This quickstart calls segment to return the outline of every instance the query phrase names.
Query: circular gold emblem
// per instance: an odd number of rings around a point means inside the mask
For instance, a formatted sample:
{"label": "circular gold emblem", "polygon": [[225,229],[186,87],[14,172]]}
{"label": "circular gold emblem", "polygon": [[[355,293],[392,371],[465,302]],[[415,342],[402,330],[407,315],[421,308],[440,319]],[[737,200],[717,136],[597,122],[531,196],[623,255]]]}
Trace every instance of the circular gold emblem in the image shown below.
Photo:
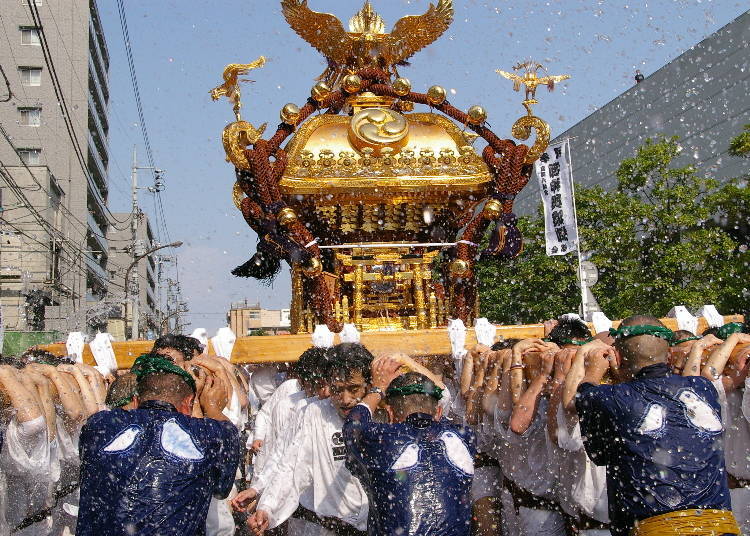
{"label": "circular gold emblem", "polygon": [[375,155],[380,155],[383,148],[389,147],[398,150],[405,146],[408,140],[408,123],[405,117],[396,111],[384,108],[369,108],[360,111],[353,116],[350,122],[348,133],[351,144],[358,150],[368,147],[372,148]]}

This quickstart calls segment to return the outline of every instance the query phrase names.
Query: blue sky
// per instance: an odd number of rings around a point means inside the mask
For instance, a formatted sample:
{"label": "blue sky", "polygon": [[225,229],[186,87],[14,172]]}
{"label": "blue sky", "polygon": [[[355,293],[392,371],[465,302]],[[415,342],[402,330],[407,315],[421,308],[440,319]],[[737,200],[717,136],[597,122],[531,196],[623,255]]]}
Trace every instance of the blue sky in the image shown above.
{"label": "blue sky", "polygon": [[[220,139],[223,127],[234,119],[228,102],[212,102],[207,91],[220,83],[222,70],[227,63],[247,63],[264,54],[269,62],[251,75],[255,83],[243,86],[243,118],[256,124],[277,125],[279,109],[288,102],[304,103],[314,80],[324,69],[322,57],[287,26],[276,0],[222,0],[211,2],[160,0],[126,0],[125,4],[144,113],[157,166],[166,170],[163,201],[170,238],[186,243],[177,253],[183,294],[190,304],[189,327],[206,327],[211,332],[224,325],[230,302],[247,299],[272,309],[289,306],[289,276],[284,270],[271,288],[231,276],[230,271],[253,255],[256,239],[230,200],[235,172],[225,161]],[[552,0],[496,1],[454,0],[456,12],[454,24],[438,42],[413,56],[411,66],[400,70],[418,91],[438,83],[448,89],[450,102],[462,109],[478,103],[488,109],[491,127],[502,137],[510,137],[510,125],[522,114],[521,95],[512,91],[512,84],[494,73],[530,57],[542,62],[552,74],[569,73],[573,78],[558,86],[552,94],[540,89],[535,113],[550,123],[554,137],[630,87],[636,68],[648,75],[744,12],[748,4],[731,0],[652,0],[614,1]],[[137,146],[144,166],[145,156],[115,0],[98,1],[110,55],[110,203],[113,211],[129,211],[129,171],[133,144]],[[428,0],[370,0],[390,28],[401,16],[425,12]],[[308,0],[311,9],[334,13],[345,22],[362,6],[361,0]],[[155,206],[149,194],[141,193],[142,205],[151,218]]]}

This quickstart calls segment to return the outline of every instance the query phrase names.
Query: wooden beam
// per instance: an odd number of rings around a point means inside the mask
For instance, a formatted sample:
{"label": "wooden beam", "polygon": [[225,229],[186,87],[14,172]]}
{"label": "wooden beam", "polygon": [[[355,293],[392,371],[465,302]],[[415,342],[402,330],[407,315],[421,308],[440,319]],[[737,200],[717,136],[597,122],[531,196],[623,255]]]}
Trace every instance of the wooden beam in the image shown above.
{"label": "wooden beam", "polygon": [[[395,331],[370,331],[361,333],[361,342],[375,355],[394,352],[403,353],[413,357],[433,355],[451,354],[451,349],[447,329],[442,328],[423,330]],[[232,363],[268,363],[296,361],[303,352],[311,346],[311,334],[283,335],[244,337],[238,338],[233,348],[231,359]],[[112,343],[119,368],[129,368],[138,356],[151,350],[154,341],[127,341]],[[543,324],[497,326],[497,335],[506,338],[521,338],[542,337],[544,332]],[[67,351],[64,344],[49,344],[40,347],[58,355],[66,355]],[[473,329],[467,329],[466,346],[476,345],[476,338]],[[95,361],[87,344],[84,350],[84,362],[94,365]],[[663,317],[662,322],[671,329],[677,330],[676,319]],[[724,317],[726,323],[743,321],[743,315],[729,315]],[[699,333],[707,328],[706,320],[700,317],[698,327]],[[208,353],[214,355],[214,350],[209,341]],[[619,321],[613,321],[614,326],[619,326]]]}

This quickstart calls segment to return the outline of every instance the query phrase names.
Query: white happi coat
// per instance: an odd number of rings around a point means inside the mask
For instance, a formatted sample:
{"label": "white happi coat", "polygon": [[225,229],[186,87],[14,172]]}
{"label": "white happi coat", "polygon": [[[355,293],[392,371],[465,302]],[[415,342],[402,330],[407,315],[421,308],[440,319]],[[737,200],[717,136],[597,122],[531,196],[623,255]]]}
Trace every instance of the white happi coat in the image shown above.
{"label": "white happi coat", "polygon": [[551,444],[552,458],[558,461],[559,475],[558,501],[567,514],[577,517],[580,512],[591,518],[604,523],[609,523],[606,478],[606,466],[596,466],[586,453],[580,429],[580,422],[571,427],[566,418],[563,407],[559,405],[557,409],[557,445]]}
{"label": "white happi coat", "polygon": [[[726,468],[727,473],[740,480],[750,480],[750,393],[750,378],[746,379],[744,389],[734,390],[727,393],[724,388],[722,378],[712,382],[717,390],[722,411],[722,418],[724,426],[724,445]],[[733,512],[743,534],[750,534],[750,487],[730,489],[731,500]]]}
{"label": "white happi coat", "polygon": [[260,440],[264,442],[259,453],[253,457],[253,472],[260,472],[274,447],[281,431],[289,419],[289,414],[293,406],[289,398],[292,394],[302,391],[299,381],[295,379],[291,379],[284,382],[279,386],[265,403],[256,416],[253,434],[249,442]]}
{"label": "white happi coat", "polygon": [[274,443],[271,450],[268,451],[266,460],[261,471],[254,472],[250,487],[261,493],[273,479],[279,464],[284,460],[286,451],[293,442],[295,436],[301,424],[303,415],[307,405],[318,400],[317,396],[305,398],[306,393],[302,390],[289,396],[289,401],[294,405],[291,409],[291,413],[285,423],[280,423],[280,432],[277,439]]}
{"label": "white happi coat", "polygon": [[[5,438],[0,459],[0,470],[4,475],[6,489],[0,490],[5,496],[5,511],[0,523],[3,527],[0,531],[5,533],[16,526],[27,516],[38,512],[50,506],[54,487],[60,477],[60,466],[57,447],[57,440],[49,441],[45,418],[41,416],[25,423],[18,423],[12,418],[5,431]],[[51,532],[52,516],[40,521],[14,534],[21,535],[46,535]]]}
{"label": "white happi coat", "polygon": [[359,481],[345,468],[346,451],[342,434],[343,420],[329,399],[312,402],[306,408],[299,428],[292,443],[287,450],[272,479],[260,499],[257,509],[266,511],[269,515],[269,527],[274,528],[289,518],[300,505],[323,517],[335,517],[361,530],[367,530],[368,503],[366,494]]}

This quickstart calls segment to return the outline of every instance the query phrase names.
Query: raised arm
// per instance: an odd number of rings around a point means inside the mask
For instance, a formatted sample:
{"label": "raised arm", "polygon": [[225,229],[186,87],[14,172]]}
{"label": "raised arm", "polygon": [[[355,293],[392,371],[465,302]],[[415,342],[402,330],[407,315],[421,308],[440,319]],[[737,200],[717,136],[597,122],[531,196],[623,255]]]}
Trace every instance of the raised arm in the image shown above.
{"label": "raised arm", "polygon": [[482,400],[485,387],[484,385],[488,367],[491,350],[485,347],[480,348],[486,348],[486,350],[473,359],[474,371],[472,380],[466,400],[466,415],[468,424],[476,425],[479,420],[479,416],[477,410],[481,405]]}
{"label": "raised arm", "polygon": [[541,363],[541,370],[539,375],[532,380],[528,388],[520,395],[518,400],[514,405],[510,421],[510,430],[516,434],[521,435],[525,433],[531,425],[534,419],[537,409],[539,401],[545,386],[549,380],[553,368],[554,360],[554,352],[549,350],[541,353],[540,357]]}
{"label": "raised arm", "polygon": [[87,417],[99,411],[99,407],[93,390],[89,382],[84,375],[81,369],[74,365],[58,365],[57,370],[69,374],[77,383],[80,390],[83,408]]}
{"label": "raised arm", "polygon": [[32,363],[27,368],[43,375],[53,384],[68,421],[72,424],[77,424],[83,421],[86,417],[81,398],[76,390],[64,379],[63,374],[51,365],[47,365]]}
{"label": "raised arm", "polygon": [[[750,335],[742,333],[733,333],[718,347],[712,351],[702,371],[702,375],[710,380],[714,381],[720,379],[724,371],[726,364],[735,348],[739,344],[750,344]],[[725,389],[731,390],[734,386],[734,382],[730,379],[724,382]]]}
{"label": "raised arm", "polygon": [[590,361],[589,357],[594,351],[610,359],[614,359],[614,349],[598,339],[595,339],[590,342],[580,347],[572,361],[570,369],[565,378],[563,385],[562,402],[563,406],[566,411],[571,411],[575,410],[574,403],[579,385],[584,382],[599,384],[603,376],[607,369],[599,366],[594,374],[592,370],[587,371],[587,361]]}
{"label": "raised arm", "polygon": [[23,383],[18,376],[23,373],[18,371],[12,367],[3,364],[0,368],[0,383],[4,392],[16,412],[16,421],[20,423],[31,421],[43,415],[42,410],[38,403],[35,395]]}
{"label": "raised arm", "polygon": [[701,375],[701,360],[706,349],[712,346],[721,345],[723,341],[712,335],[708,335],[694,342],[691,348],[682,370],[682,376],[696,376]]}
{"label": "raised arm", "polygon": [[565,379],[572,366],[572,360],[576,352],[567,348],[561,350],[555,354],[554,361],[554,373],[552,383],[552,391],[547,413],[547,427],[548,433],[554,445],[558,445],[557,434],[557,410],[562,401],[563,395],[563,387]]}
{"label": "raised arm", "polygon": [[523,390],[524,380],[523,370],[525,366],[523,362],[523,355],[532,350],[543,351],[547,349],[544,342],[540,339],[532,339],[523,339],[515,344],[512,350],[512,363],[510,369],[510,390],[513,403],[516,404],[520,397]]}

